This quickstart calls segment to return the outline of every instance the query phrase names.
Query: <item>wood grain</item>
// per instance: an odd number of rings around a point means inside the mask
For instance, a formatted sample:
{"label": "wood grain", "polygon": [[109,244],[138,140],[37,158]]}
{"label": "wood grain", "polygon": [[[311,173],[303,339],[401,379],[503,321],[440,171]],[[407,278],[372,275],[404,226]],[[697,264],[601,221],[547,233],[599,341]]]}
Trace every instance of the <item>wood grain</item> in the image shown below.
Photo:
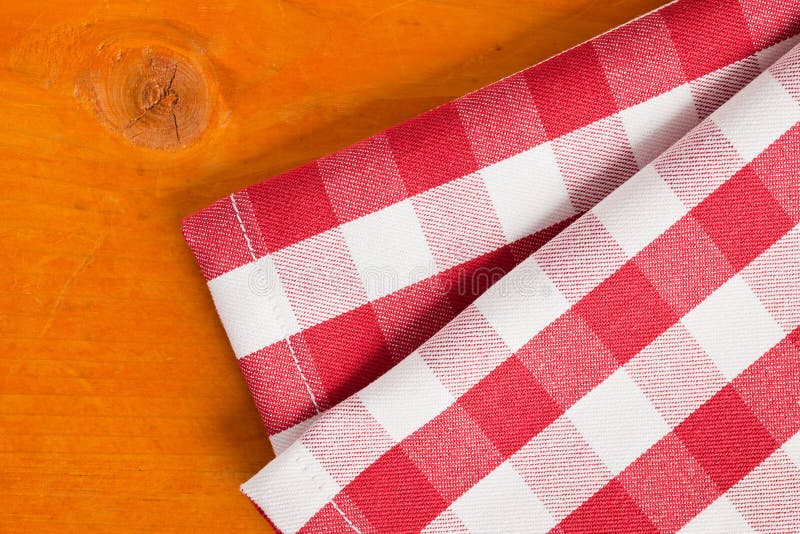
{"label": "wood grain", "polygon": [[0,532],[203,532],[270,531],[236,487],[272,458],[271,450],[197,269],[179,234],[179,219],[229,192],[334,150],[526,66],[659,5],[664,0],[420,0],[392,1],[338,0],[191,1],[55,0],[48,2],[1,2],[0,12],[0,260]]}

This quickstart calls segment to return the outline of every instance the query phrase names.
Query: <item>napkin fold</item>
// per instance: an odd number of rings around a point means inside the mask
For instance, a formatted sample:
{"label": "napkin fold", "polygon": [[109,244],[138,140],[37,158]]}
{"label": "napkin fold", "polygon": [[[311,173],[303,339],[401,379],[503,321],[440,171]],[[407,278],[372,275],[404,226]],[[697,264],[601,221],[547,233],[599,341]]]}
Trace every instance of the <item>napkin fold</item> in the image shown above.
{"label": "napkin fold", "polygon": [[800,532],[800,85],[799,45],[648,165],[507,274],[413,353],[372,383],[325,413],[294,443],[242,488],[282,532],[715,532]]}
{"label": "napkin fold", "polygon": [[555,57],[330,156],[237,192],[185,220],[183,232],[199,263],[278,458],[242,487],[281,532],[544,532],[655,531],[800,532],[800,305],[800,144],[800,52],[792,47],[800,30],[800,0],[680,0]]}
{"label": "napkin fold", "polygon": [[790,47],[800,29],[800,3],[751,0],[681,0],[530,68],[341,151],[240,191],[185,219],[183,232],[199,263],[276,453],[291,444],[320,414],[362,388],[411,353],[503,275],[654,158],[754,78]]}

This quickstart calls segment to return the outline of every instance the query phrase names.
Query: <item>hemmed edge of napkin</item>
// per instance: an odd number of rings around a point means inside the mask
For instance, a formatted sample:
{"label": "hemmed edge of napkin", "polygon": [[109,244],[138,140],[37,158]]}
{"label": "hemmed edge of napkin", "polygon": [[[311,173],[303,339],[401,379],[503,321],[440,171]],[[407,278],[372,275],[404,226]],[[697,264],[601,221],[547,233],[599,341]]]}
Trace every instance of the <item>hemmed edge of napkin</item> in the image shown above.
{"label": "hemmed edge of napkin", "polygon": [[[280,491],[267,484],[270,476],[284,477],[288,476],[291,477],[292,473],[288,471],[281,472],[278,463],[273,462],[263,469],[249,481],[242,486],[242,491],[249,497],[254,500],[259,499],[264,496],[257,493],[269,493],[273,491]],[[306,480],[311,483],[310,485],[318,486],[320,490],[319,495],[320,499],[329,493],[334,493],[328,500],[324,501],[323,505],[317,508],[317,513],[321,512],[326,505],[331,504],[335,504],[332,499],[338,493],[338,489],[334,491],[330,488],[325,486],[325,481],[319,482],[319,477],[315,475]],[[302,443],[297,442],[291,448],[298,456],[292,459],[280,457],[288,463],[299,463],[303,461],[309,462],[316,461],[312,455],[302,458],[302,454],[305,448]],[[692,132],[704,132],[703,127],[708,125],[708,121],[712,121],[721,117],[730,117],[731,109],[738,109],[731,107],[732,103],[727,103],[728,109],[709,118],[695,128]],[[742,161],[746,166],[751,164],[754,159],[766,149],[763,149],[754,154],[746,156],[742,156]],[[696,201],[698,202],[713,193],[707,191],[705,192],[701,191],[697,193],[697,198],[692,197],[692,205]],[[787,53],[784,57],[791,55],[799,55],[800,45]],[[304,526],[311,517],[317,516],[313,513],[305,522],[299,525],[298,530]],[[306,473],[308,465],[306,465],[299,471]],[[723,184],[730,180],[731,176],[727,176]],[[767,75],[766,73],[759,76],[758,80]],[[750,84],[744,89],[752,88],[752,84]],[[785,130],[782,136],[790,130]],[[749,142],[746,137],[743,142]],[[675,146],[679,145],[682,141],[679,141]],[[345,520],[350,523],[349,519],[345,518]],[[774,78],[771,72],[768,74]],[[784,88],[787,92],[788,97],[788,89]],[[735,95],[731,100],[736,99]],[[269,473],[275,470],[278,472]],[[800,105],[796,101],[795,105]],[[771,141],[774,145],[775,140]],[[642,171],[636,174],[640,174],[644,171]],[[748,94],[748,97],[753,96]],[[717,188],[721,187],[719,184]],[[772,146],[771,144],[766,147]],[[773,132],[769,132],[771,135]],[[259,487],[259,481],[261,484]],[[733,127],[736,128],[735,124]],[[716,191],[717,189],[712,190]]]}

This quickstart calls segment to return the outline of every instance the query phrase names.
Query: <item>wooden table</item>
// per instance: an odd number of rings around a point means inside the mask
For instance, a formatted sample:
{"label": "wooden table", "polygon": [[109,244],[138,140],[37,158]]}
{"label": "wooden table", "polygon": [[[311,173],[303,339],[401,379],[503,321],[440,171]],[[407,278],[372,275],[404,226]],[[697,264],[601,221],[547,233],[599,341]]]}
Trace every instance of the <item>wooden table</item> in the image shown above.
{"label": "wooden table", "polygon": [[0,273],[0,532],[201,532],[270,531],[266,524],[236,488],[273,456],[201,277],[178,231],[181,218],[231,191],[334,150],[540,60],[657,6],[665,0],[408,0],[404,1],[336,0],[187,1],[56,0],[0,3]]}

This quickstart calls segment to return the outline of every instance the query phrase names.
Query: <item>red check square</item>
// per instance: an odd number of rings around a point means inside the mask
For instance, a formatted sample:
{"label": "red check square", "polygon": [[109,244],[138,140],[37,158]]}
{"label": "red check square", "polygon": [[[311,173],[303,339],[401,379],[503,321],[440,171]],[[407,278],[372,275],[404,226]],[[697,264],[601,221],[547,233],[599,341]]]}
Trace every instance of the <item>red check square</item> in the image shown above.
{"label": "red check square", "polygon": [[[549,138],[553,139],[614,114],[618,109],[601,64],[592,45],[587,43],[560,54],[543,63],[537,68],[526,71],[526,77],[542,122]],[[586,99],[587,94],[592,96]]]}

